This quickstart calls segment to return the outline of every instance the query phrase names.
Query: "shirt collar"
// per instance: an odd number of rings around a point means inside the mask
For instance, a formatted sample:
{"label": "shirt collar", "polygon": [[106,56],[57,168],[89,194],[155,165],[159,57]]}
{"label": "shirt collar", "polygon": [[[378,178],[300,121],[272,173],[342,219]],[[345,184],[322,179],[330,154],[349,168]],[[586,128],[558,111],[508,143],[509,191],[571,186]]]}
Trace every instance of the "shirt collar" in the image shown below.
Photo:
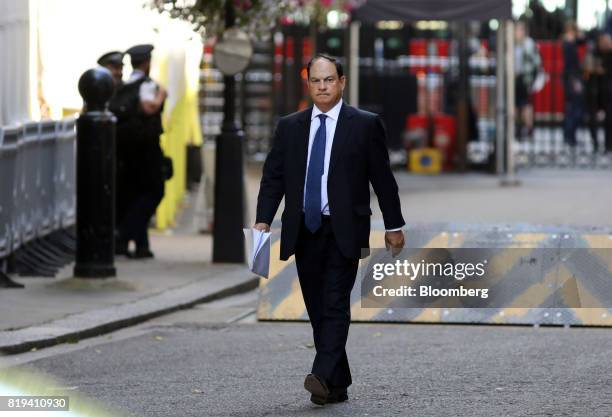
{"label": "shirt collar", "polygon": [[326,113],[324,113],[315,105],[313,105],[313,110],[311,116],[311,121],[315,119],[319,114],[325,114],[331,119],[337,122],[339,115],[343,102],[341,98],[338,103],[331,109]]}
{"label": "shirt collar", "polygon": [[128,82],[136,81],[137,80],[144,77],[145,75],[145,74],[142,70],[138,69],[134,69],[132,73],[130,75]]}

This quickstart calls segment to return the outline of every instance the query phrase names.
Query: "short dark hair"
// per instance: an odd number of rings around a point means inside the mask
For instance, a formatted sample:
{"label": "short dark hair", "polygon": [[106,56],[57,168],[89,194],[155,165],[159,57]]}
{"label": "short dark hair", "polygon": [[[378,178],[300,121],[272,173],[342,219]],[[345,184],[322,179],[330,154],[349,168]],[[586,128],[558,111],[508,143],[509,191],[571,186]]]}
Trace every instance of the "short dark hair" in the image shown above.
{"label": "short dark hair", "polygon": [[145,63],[151,59],[149,58],[143,59],[139,59],[131,58],[131,64],[132,68],[138,68],[142,66]]}
{"label": "short dark hair", "polygon": [[329,61],[335,65],[338,76],[340,78],[344,75],[343,68],[342,64],[339,61],[339,60],[331,56],[325,54],[319,53],[312,57],[309,61],[307,65],[307,73],[308,79],[310,76],[310,70],[311,66],[316,60],[320,59],[324,59]]}

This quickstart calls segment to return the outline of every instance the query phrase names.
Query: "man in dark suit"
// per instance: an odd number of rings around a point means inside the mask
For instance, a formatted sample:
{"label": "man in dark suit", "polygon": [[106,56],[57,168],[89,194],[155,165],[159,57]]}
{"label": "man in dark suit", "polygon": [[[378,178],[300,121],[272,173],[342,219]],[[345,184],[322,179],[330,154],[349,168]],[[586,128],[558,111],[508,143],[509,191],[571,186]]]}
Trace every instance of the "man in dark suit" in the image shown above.
{"label": "man in dark suit", "polygon": [[282,198],[286,198],[282,218],[281,245],[281,259],[286,260],[294,253],[301,288],[312,327],[316,352],[311,374],[306,377],[304,386],[311,394],[311,401],[320,405],[348,400],[347,388],[352,382],[348,361],[345,349],[350,321],[350,295],[356,276],[359,259],[365,256],[369,247],[370,217],[370,182],[376,194],[382,211],[386,230],[385,239],[387,247],[397,250],[404,246],[403,221],[397,185],[390,168],[384,126],[378,115],[356,109],[343,103],[342,94],[346,82],[341,64],[333,58],[319,54],[308,63],[308,85],[314,107],[281,118],[276,128],[272,148],[265,162],[258,198],[255,229],[268,231]]}

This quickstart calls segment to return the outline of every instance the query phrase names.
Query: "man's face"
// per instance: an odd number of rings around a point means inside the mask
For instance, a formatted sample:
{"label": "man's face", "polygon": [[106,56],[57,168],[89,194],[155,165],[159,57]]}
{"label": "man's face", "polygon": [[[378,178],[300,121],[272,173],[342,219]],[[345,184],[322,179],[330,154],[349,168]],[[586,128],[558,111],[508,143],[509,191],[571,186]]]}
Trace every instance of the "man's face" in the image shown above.
{"label": "man's face", "polygon": [[612,38],[608,33],[604,34],[600,37],[600,47],[604,52],[608,52],[612,51]]}
{"label": "man's face", "polygon": [[515,31],[515,39],[517,42],[521,42],[525,39],[526,35],[526,29],[524,24],[522,23],[517,23]]}
{"label": "man's face", "polygon": [[151,60],[149,59],[143,63],[142,68],[141,68],[144,73],[148,76],[150,73],[151,64]]}
{"label": "man's face", "polygon": [[110,65],[106,65],[106,68],[110,70],[111,73],[114,81],[117,86],[122,80],[123,72],[122,74],[123,65],[118,65],[108,64]]}
{"label": "man's face", "polygon": [[325,112],[330,110],[340,99],[345,85],[345,76],[339,78],[334,64],[326,59],[320,58],[313,62],[310,69],[310,75],[308,81],[309,90],[313,103],[321,110]]}

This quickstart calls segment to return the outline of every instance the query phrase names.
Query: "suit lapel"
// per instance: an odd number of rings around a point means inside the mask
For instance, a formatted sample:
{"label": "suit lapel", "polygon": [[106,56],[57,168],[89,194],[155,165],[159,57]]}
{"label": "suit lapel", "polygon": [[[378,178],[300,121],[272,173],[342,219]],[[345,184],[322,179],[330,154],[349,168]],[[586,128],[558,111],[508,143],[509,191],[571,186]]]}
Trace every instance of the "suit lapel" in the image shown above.
{"label": "suit lapel", "polygon": [[301,179],[301,185],[303,185],[305,181],[308,154],[308,150],[310,127],[310,120],[313,108],[311,107],[303,112],[300,116],[298,124],[296,147],[298,158],[297,168]]}
{"label": "suit lapel", "polygon": [[334,135],[330,159],[330,163],[328,173],[329,176],[333,169],[347,145],[347,140],[350,129],[349,119],[353,116],[354,112],[353,108],[343,103],[339,115],[337,124]]}

